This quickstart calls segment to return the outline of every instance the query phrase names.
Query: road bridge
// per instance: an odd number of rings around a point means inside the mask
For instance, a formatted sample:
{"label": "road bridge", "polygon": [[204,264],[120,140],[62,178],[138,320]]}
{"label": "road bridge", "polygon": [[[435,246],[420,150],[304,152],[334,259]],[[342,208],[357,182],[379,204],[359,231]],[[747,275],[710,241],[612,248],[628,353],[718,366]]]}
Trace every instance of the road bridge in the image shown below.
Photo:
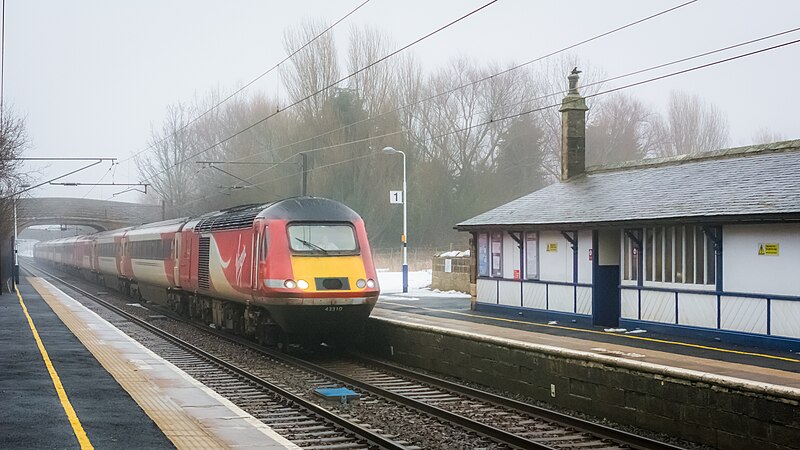
{"label": "road bridge", "polygon": [[25,198],[17,200],[17,219],[19,232],[29,227],[37,225],[78,225],[87,226],[99,231],[110,230],[145,223],[158,221],[162,219],[162,209],[160,205],[153,205],[80,198]]}

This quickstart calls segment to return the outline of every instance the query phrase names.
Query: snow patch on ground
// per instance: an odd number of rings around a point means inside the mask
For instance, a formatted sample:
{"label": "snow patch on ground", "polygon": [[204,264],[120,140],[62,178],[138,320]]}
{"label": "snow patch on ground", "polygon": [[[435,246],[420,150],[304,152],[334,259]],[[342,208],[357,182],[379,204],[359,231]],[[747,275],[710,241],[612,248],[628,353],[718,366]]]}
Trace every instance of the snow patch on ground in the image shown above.
{"label": "snow patch on ground", "polygon": [[411,300],[413,297],[416,301],[420,297],[464,298],[471,298],[469,294],[456,291],[442,291],[430,289],[432,274],[431,270],[408,272],[408,293],[402,293],[402,272],[391,272],[384,270],[378,269],[378,279],[381,292],[381,298],[386,299],[398,299]]}
{"label": "snow patch on ground", "polygon": [[640,329],[634,329],[636,330],[632,330],[625,333],[628,334],[633,334],[646,333],[647,331],[648,330]]}

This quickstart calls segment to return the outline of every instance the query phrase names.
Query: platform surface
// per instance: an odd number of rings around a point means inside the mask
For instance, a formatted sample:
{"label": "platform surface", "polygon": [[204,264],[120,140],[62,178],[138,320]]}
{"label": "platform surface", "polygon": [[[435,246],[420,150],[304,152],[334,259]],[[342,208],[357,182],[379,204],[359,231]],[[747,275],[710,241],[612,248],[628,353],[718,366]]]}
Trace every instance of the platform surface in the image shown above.
{"label": "platform surface", "polygon": [[[21,279],[19,298],[15,293],[0,295],[0,339],[4,344],[0,349],[0,448],[158,448],[216,449],[225,448],[293,449],[300,448],[278,435],[265,425],[143,346],[43,279],[31,277]],[[43,356],[29,322],[36,330],[47,356]],[[23,303],[30,316],[30,323],[24,311]]]}
{"label": "platform surface", "polygon": [[682,338],[678,335],[669,335],[646,332],[627,334],[623,331],[606,331],[601,327],[582,326],[571,323],[544,322],[513,315],[500,315],[482,311],[471,311],[469,299],[444,298],[396,293],[380,298],[371,316],[443,328],[526,343],[553,347],[641,362],[691,371],[700,372],[741,380],[768,384],[791,389],[800,389],[800,347],[798,353],[727,345],[719,342]]}

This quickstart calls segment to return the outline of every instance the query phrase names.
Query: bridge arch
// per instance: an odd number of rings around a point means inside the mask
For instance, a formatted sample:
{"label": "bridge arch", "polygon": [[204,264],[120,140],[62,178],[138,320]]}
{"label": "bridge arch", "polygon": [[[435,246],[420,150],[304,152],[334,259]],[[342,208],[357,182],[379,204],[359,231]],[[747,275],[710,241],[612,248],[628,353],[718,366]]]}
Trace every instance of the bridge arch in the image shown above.
{"label": "bridge arch", "polygon": [[80,225],[90,227],[98,231],[110,230],[162,220],[162,210],[160,205],[153,205],[78,198],[46,198],[24,198],[17,201],[17,220],[19,233],[32,226],[41,225]]}

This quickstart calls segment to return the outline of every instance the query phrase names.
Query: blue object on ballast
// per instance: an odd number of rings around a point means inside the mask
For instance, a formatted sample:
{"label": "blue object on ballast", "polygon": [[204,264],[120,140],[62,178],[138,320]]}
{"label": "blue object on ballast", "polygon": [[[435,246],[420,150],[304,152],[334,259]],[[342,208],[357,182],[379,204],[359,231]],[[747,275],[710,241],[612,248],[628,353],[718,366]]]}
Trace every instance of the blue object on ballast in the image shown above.
{"label": "blue object on ballast", "polygon": [[359,398],[359,394],[347,388],[342,387],[338,388],[319,388],[315,389],[315,393],[323,397],[330,399],[340,399],[344,401],[355,399]]}

